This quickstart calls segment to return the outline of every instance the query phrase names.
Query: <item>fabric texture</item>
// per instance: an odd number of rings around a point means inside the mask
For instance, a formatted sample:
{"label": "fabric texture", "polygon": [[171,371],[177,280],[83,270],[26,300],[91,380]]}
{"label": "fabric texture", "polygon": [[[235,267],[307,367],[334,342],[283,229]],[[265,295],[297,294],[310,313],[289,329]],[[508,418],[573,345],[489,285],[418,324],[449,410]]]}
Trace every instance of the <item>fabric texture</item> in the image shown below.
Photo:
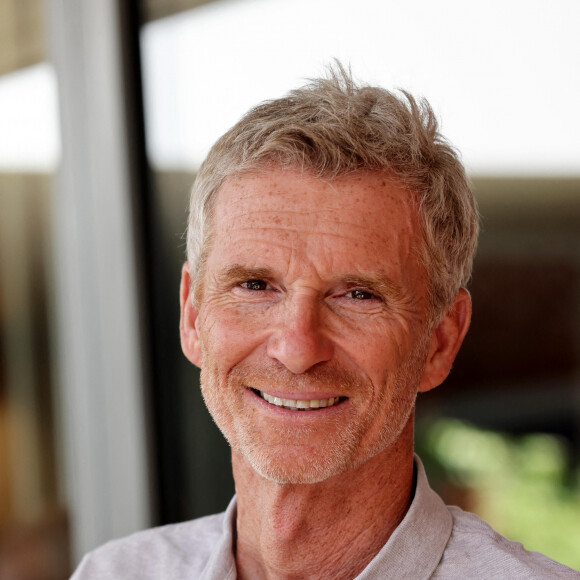
{"label": "fabric texture", "polygon": [[[580,580],[580,573],[553,561],[538,553],[526,551],[520,543],[508,541],[479,518],[456,507],[448,507],[430,487],[420,460],[416,458],[416,488],[413,500],[405,517],[380,551],[355,580],[428,580]],[[235,580],[236,568],[233,554],[236,514],[235,496],[224,513],[136,533],[126,538],[107,543],[84,558],[71,580]]]}

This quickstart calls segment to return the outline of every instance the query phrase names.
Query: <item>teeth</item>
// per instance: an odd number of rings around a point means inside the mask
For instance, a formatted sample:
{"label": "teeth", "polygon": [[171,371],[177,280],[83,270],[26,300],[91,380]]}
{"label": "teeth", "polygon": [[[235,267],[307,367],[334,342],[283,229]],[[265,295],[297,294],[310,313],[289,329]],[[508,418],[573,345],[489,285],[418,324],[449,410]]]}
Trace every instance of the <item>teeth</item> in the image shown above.
{"label": "teeth", "polygon": [[339,397],[333,397],[326,399],[302,400],[283,399],[278,397],[271,396],[264,392],[259,392],[261,397],[271,404],[293,410],[308,410],[329,407],[333,406],[342,399]]}

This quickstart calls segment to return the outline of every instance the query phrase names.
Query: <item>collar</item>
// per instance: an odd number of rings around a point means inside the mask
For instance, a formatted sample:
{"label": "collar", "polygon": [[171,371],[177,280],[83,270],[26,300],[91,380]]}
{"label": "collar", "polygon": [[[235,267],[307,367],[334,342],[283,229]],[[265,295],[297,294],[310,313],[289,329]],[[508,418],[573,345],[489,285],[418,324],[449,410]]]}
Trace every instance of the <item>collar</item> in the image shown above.
{"label": "collar", "polygon": [[387,577],[403,580],[426,580],[431,577],[441,559],[452,531],[453,519],[442,499],[430,488],[423,465],[418,456],[415,455],[414,465],[416,477],[416,487],[413,500],[404,518],[380,551],[355,580],[382,580]]}

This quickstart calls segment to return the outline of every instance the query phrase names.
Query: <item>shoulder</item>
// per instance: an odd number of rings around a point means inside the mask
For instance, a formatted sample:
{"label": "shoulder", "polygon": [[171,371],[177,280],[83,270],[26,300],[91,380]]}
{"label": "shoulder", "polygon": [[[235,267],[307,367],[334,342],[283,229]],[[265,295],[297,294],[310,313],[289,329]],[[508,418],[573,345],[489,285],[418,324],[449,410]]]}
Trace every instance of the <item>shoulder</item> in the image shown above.
{"label": "shoulder", "polygon": [[111,541],[85,556],[71,580],[95,580],[121,578],[125,580],[152,580],[188,578],[198,577],[210,558],[213,550],[223,537],[224,513],[182,523],[169,525],[138,532],[121,539]]}
{"label": "shoulder", "polygon": [[433,578],[461,578],[465,580],[498,579],[509,578],[513,580],[554,580],[558,579],[580,580],[580,573],[556,562],[536,552],[527,551],[521,543],[507,540],[477,516],[455,507],[448,507],[453,519],[452,532],[440,563]]}

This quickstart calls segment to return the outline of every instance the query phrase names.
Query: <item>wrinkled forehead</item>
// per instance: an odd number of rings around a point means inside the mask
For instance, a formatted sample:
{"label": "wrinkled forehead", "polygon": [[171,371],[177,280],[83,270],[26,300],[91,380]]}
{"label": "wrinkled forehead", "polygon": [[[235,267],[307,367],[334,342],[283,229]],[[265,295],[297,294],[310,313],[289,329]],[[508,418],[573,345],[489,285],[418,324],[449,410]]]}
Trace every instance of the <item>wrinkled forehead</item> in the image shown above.
{"label": "wrinkled forehead", "polygon": [[261,167],[232,175],[223,182],[217,192],[214,202],[214,215],[241,211],[248,218],[269,208],[273,210],[277,207],[300,214],[317,214],[322,210],[336,214],[353,209],[352,218],[367,226],[371,223],[383,228],[394,227],[394,217],[403,225],[415,229],[419,222],[418,217],[419,207],[418,196],[393,175],[382,172],[360,171],[337,176],[318,176],[308,171],[270,167]]}
{"label": "wrinkled forehead", "polygon": [[403,267],[410,271],[419,269],[416,247],[419,240],[417,212],[413,195],[395,180],[386,175],[374,173],[357,173],[331,179],[319,178],[307,173],[280,170],[276,171],[247,173],[230,178],[220,190],[215,207],[212,242],[215,251],[222,255],[224,251],[232,259],[239,254],[247,258],[252,252],[270,255],[276,247],[309,256],[322,266],[336,263],[333,258],[340,257],[362,271]]}

